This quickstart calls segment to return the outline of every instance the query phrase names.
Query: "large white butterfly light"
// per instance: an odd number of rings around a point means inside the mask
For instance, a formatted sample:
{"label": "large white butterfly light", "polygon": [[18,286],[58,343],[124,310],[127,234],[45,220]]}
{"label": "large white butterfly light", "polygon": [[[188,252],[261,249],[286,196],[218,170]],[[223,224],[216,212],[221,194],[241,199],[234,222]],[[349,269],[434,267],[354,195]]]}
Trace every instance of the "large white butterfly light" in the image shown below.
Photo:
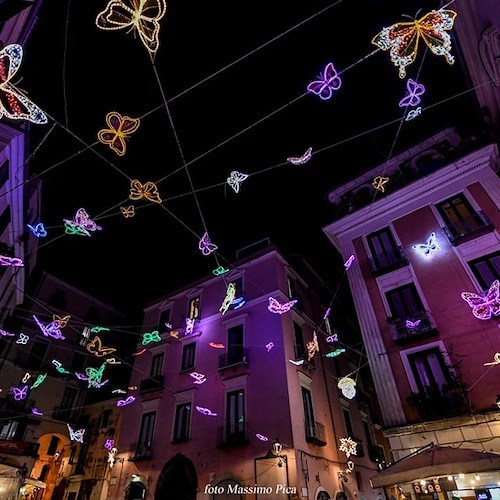
{"label": "large white butterfly light", "polygon": [[82,443],[83,443],[83,436],[85,432],[85,429],[80,429],[75,431],[69,424],[67,424],[68,432],[69,430],[70,440],[75,441]]}
{"label": "large white butterfly light", "polygon": [[230,175],[227,179],[227,182],[232,189],[237,193],[239,193],[241,183],[248,178],[249,174],[244,174],[240,172],[236,171],[232,171]]}

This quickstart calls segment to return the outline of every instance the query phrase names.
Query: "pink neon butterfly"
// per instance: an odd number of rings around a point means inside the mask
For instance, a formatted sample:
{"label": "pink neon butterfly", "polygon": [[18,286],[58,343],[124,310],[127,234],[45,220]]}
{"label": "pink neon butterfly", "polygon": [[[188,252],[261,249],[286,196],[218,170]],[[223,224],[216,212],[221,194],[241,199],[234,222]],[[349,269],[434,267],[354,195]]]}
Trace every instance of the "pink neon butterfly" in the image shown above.
{"label": "pink neon butterfly", "polygon": [[219,343],[209,342],[208,346],[218,349],[223,349],[225,348],[224,344]]}
{"label": "pink neon butterfly", "polygon": [[412,329],[417,328],[421,322],[421,320],[417,320],[414,322],[411,321],[407,319],[405,323],[407,328]]}
{"label": "pink neon butterfly", "polygon": [[346,271],[350,268],[352,264],[355,259],[355,256],[353,255],[352,254],[344,264]]}
{"label": "pink neon butterfly", "polygon": [[195,379],[193,383],[200,385],[207,381],[205,375],[197,372],[193,372],[189,374],[193,379]]}
{"label": "pink neon butterfly", "polygon": [[286,160],[294,165],[301,165],[306,163],[311,159],[312,155],[312,147],[309,147],[302,156],[298,157],[290,157]]}
{"label": "pink neon butterfly", "polygon": [[0,255],[0,265],[5,266],[19,267],[23,267],[24,265],[21,259],[17,258],[13,258],[6,256]]}
{"label": "pink neon butterfly", "polygon": [[213,252],[218,249],[218,246],[214,244],[211,242],[207,232],[205,232],[203,236],[199,242],[199,248],[204,256],[208,256],[209,255]]}
{"label": "pink neon butterfly", "polygon": [[256,434],[256,437],[260,440],[265,442],[269,440],[268,439],[266,436],[260,434]]}
{"label": "pink neon butterfly", "polygon": [[27,396],[27,392],[29,387],[30,386],[26,385],[25,386],[21,388],[17,387],[12,387],[12,391],[14,395],[14,399],[17,401],[24,400]]}
{"label": "pink neon butterfly", "polygon": [[201,407],[200,406],[196,406],[196,410],[202,414],[208,416],[217,416],[217,413],[213,413],[210,409]]}
{"label": "pink neon butterfly", "polygon": [[341,80],[339,76],[332,63],[328,63],[323,72],[323,76],[319,75],[320,80],[314,81],[310,83],[307,87],[307,92],[312,92],[319,96],[323,100],[327,100],[331,98],[334,91],[338,90],[341,86]]}
{"label": "pink neon butterfly", "polygon": [[104,449],[105,448],[109,450],[110,450],[114,447],[115,441],[116,440],[111,439],[107,439],[104,445]]}
{"label": "pink neon butterfly", "polygon": [[39,416],[43,416],[43,413],[40,411],[35,407],[31,409],[32,413],[33,414]]}
{"label": "pink neon butterfly", "polygon": [[75,215],[74,220],[64,219],[64,221],[70,224],[84,229],[88,231],[92,231],[101,230],[102,228],[95,223],[89,216],[84,207],[77,210]]}
{"label": "pink neon butterfly", "polygon": [[332,335],[327,337],[326,340],[328,342],[337,342],[338,340],[338,334],[334,334]]}
{"label": "pink neon butterfly", "polygon": [[132,403],[137,399],[133,396],[130,396],[124,400],[118,400],[116,404],[117,407],[122,407]]}
{"label": "pink neon butterfly", "polygon": [[496,316],[500,315],[500,280],[495,280],[484,297],[478,295],[472,292],[462,292],[461,295],[462,299],[465,300],[472,309],[472,312],[475,317],[482,320],[486,320],[491,318],[492,314]]}
{"label": "pink neon butterfly", "polygon": [[406,83],[407,87],[407,94],[404,98],[399,101],[399,107],[411,107],[419,105],[422,99],[419,97],[425,93],[425,89],[424,85],[417,83],[413,79],[409,78]]}
{"label": "pink neon butterfly", "polygon": [[275,299],[273,297],[269,297],[269,301],[268,310],[273,313],[278,314],[283,314],[289,311],[297,301],[298,300],[294,300],[281,304]]}

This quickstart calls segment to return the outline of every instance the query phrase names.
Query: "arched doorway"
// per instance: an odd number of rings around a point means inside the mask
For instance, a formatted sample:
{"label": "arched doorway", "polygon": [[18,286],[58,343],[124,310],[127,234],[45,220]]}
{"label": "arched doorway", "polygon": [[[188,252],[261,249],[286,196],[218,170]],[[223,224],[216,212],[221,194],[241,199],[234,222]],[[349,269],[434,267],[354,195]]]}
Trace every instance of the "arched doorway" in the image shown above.
{"label": "arched doorway", "polygon": [[196,470],[191,460],[180,453],[176,455],[165,464],[160,474],[156,487],[154,500],[196,500],[196,495],[198,484]]}
{"label": "arched doorway", "polygon": [[215,494],[210,497],[211,500],[242,500],[242,494],[230,493],[228,492],[236,490],[234,487],[243,486],[235,480],[231,479],[224,479],[217,483],[212,485],[218,487],[222,487],[224,493],[220,494]]}

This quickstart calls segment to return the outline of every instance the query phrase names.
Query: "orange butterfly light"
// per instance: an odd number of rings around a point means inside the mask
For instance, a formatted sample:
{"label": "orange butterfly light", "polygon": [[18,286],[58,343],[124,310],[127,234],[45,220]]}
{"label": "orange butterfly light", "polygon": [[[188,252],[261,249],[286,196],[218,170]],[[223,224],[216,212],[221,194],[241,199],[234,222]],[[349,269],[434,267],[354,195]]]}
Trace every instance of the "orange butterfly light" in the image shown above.
{"label": "orange butterfly light", "polygon": [[111,0],[107,5],[105,10],[99,13],[96,19],[96,24],[98,28],[105,30],[116,30],[123,29],[136,30],[141,41],[149,52],[153,60],[159,47],[159,36],[160,26],[159,21],[164,17],[166,9],[166,4],[165,0]]}
{"label": "orange butterfly light", "polygon": [[103,348],[101,339],[97,335],[87,346],[87,350],[91,353],[96,355],[96,357],[103,357],[116,351],[116,348],[104,347]]}
{"label": "orange butterfly light", "polygon": [[450,10],[441,9],[431,11],[419,19],[408,22],[397,23],[385,28],[373,38],[372,43],[384,50],[390,50],[391,60],[395,66],[399,68],[399,78],[406,78],[406,67],[415,61],[418,50],[419,39],[421,38],[433,54],[444,56],[449,64],[454,64],[454,58],[451,54],[451,36],[445,32],[451,30],[457,13]]}
{"label": "orange butterfly light", "polygon": [[135,207],[132,205],[131,205],[127,207],[120,207],[121,212],[125,218],[135,217]]}
{"label": "orange butterfly light", "polygon": [[120,156],[124,155],[126,151],[126,144],[125,140],[128,139],[128,136],[137,130],[140,124],[140,120],[126,116],[122,116],[119,112],[111,112],[106,115],[106,122],[109,128],[107,129],[101,129],[98,133],[98,138],[101,143],[109,145],[110,148]]}
{"label": "orange butterfly light", "polygon": [[56,314],[53,314],[53,323],[57,325],[60,328],[64,328],[68,323],[71,318],[71,315],[67,315],[62,317]]}
{"label": "orange butterfly light", "polygon": [[137,180],[132,180],[131,183],[129,199],[135,201],[140,199],[145,198],[150,201],[158,204],[162,202],[155,183],[149,181],[143,184]]}

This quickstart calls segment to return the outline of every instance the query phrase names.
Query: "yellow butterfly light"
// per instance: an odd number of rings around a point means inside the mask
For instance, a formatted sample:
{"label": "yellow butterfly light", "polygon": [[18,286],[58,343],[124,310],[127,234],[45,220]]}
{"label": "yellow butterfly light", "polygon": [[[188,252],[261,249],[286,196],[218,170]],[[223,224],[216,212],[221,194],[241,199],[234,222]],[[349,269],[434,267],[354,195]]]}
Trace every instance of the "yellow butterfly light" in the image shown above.
{"label": "yellow butterfly light", "polygon": [[128,139],[128,136],[137,130],[140,124],[140,120],[126,116],[122,116],[119,112],[111,112],[106,115],[106,122],[109,128],[107,129],[101,129],[98,133],[98,138],[101,143],[109,145],[110,148],[120,156],[124,155],[126,151],[126,144],[125,140]]}
{"label": "yellow butterfly light", "polygon": [[137,180],[132,180],[131,183],[129,198],[134,201],[139,200],[145,198],[150,201],[158,204],[162,202],[155,183],[149,181],[143,184]]}
{"label": "yellow butterfly light", "polygon": [[149,52],[153,60],[159,47],[159,36],[160,26],[159,21],[164,17],[166,9],[166,4],[165,0],[111,0],[108,4],[105,10],[99,13],[96,19],[96,24],[98,28],[105,30],[115,30],[124,29],[135,30],[138,34],[141,41]]}
{"label": "yellow butterfly light", "polygon": [[406,78],[406,67],[415,61],[420,37],[433,54],[444,56],[449,64],[454,64],[454,58],[451,54],[451,36],[445,32],[453,28],[454,20],[457,14],[450,10],[440,9],[431,11],[419,19],[408,22],[397,23],[385,28],[373,38],[372,43],[384,50],[390,50],[391,60],[395,66],[399,68],[399,78]]}
{"label": "yellow butterfly light", "polygon": [[389,177],[378,176],[376,177],[375,177],[372,183],[372,186],[376,189],[382,192],[385,192],[385,184],[387,184],[390,179]]}

